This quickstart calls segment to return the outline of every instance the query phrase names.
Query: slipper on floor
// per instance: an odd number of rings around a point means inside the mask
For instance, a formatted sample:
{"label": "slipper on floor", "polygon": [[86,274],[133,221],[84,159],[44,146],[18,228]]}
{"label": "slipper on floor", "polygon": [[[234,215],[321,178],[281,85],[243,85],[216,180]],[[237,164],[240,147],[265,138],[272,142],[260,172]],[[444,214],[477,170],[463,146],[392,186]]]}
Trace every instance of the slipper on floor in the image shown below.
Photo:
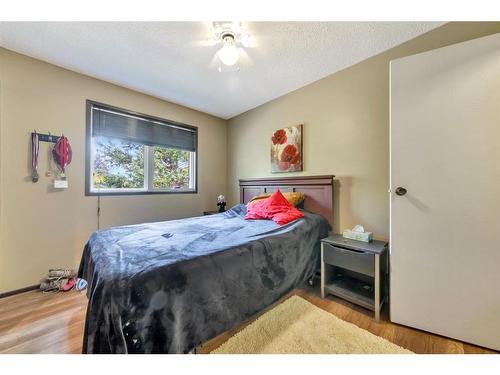
{"label": "slipper on floor", "polygon": [[74,278],[72,278],[67,280],[66,284],[63,285],[62,290],[63,291],[69,291],[73,289],[76,283],[76,279]]}

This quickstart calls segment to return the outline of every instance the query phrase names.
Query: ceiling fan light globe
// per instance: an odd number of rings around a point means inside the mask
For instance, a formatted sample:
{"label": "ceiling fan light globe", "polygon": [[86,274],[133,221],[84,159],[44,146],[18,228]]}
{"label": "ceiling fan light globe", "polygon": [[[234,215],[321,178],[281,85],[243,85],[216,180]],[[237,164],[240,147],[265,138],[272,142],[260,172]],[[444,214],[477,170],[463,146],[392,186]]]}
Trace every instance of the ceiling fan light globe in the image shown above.
{"label": "ceiling fan light globe", "polygon": [[219,50],[217,54],[219,58],[224,65],[230,66],[234,65],[238,61],[239,57],[238,49],[233,45],[228,45],[226,44]]}

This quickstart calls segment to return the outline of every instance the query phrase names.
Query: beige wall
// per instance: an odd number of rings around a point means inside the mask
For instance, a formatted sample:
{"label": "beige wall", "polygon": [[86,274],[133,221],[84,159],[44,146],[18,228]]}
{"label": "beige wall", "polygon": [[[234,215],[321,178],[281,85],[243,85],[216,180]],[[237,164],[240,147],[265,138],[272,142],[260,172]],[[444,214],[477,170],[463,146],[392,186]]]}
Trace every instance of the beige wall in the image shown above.
{"label": "beige wall", "polygon": [[500,32],[500,23],[451,23],[397,47],[249,111],[230,120],[228,130],[228,186],[230,203],[238,202],[238,178],[271,177],[269,155],[270,137],[275,128],[304,123],[304,168],[303,175],[333,174],[337,176],[335,190],[335,221],[334,228],[337,232],[360,223],[368,230],[373,231],[376,238],[388,239],[389,235],[389,66],[390,60],[493,33]]}
{"label": "beige wall", "polygon": [[[4,49],[0,49],[0,277],[0,293],[35,284],[50,267],[77,267],[85,243],[97,224],[96,210],[97,198],[84,196],[85,138],[85,100],[90,99],[139,112],[194,125],[199,127],[199,143],[198,194],[128,196],[124,197],[103,197],[101,201],[101,227],[200,215],[203,210],[213,209],[216,196],[226,191],[226,121],[221,119],[57,67]],[[69,189],[56,192],[51,186],[52,180],[44,175],[47,163],[48,144],[41,143],[40,162],[40,181],[34,185],[29,179],[29,134],[34,129],[41,132],[64,133],[70,140],[73,150],[73,160],[68,169]]]}

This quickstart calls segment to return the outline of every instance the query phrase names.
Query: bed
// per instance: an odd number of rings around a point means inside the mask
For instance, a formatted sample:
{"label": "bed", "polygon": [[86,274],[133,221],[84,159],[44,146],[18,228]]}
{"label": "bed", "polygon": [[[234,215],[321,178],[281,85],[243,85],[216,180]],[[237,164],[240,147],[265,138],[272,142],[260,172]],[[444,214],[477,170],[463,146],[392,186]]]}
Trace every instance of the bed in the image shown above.
{"label": "bed", "polygon": [[[327,235],[333,220],[333,175],[289,178],[240,180],[240,204],[221,214],[161,222],[108,228],[94,233],[85,246],[78,275],[88,281],[88,305],[85,323],[83,353],[185,353],[214,337],[236,326],[274,302],[295,287],[313,276],[319,263],[319,240]],[[300,191],[305,193],[306,199],[303,206],[304,217],[281,227],[270,220],[244,220],[247,202],[255,195],[275,191],[278,187],[283,191]]]}

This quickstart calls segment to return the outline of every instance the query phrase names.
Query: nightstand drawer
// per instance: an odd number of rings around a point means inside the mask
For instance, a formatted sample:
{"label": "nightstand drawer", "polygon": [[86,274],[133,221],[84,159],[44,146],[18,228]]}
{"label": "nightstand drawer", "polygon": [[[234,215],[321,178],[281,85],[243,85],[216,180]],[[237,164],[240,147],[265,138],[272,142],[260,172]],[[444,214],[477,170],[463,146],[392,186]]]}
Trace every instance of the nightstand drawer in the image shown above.
{"label": "nightstand drawer", "polygon": [[336,266],[373,277],[374,273],[375,258],[373,254],[359,251],[340,248],[323,242],[323,261],[328,264]]}

